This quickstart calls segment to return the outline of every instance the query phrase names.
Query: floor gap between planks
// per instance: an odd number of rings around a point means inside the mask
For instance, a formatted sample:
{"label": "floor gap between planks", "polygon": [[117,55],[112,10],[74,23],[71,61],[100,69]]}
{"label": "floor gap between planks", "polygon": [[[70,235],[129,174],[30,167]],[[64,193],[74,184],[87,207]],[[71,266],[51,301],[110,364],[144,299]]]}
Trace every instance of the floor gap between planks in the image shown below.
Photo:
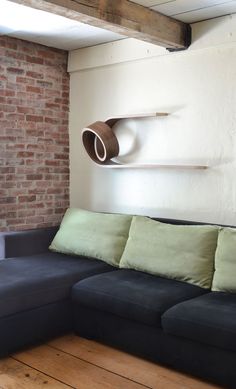
{"label": "floor gap between planks", "polygon": [[90,340],[84,339],[74,335],[70,334],[65,336],[55,339],[45,344],[38,346],[16,353],[10,357],[0,360],[0,389],[40,389],[44,388],[59,389],[67,389],[71,388],[76,389],[220,389],[220,387],[205,382],[162,366]]}

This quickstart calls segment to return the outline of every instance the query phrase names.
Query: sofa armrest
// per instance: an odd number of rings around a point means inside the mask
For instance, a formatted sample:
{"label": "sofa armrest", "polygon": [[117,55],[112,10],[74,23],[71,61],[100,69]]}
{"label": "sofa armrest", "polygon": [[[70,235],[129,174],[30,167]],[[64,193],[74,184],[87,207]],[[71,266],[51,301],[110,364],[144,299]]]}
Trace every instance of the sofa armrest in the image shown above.
{"label": "sofa armrest", "polygon": [[0,233],[0,259],[4,259],[12,257],[16,257],[32,255],[41,253],[47,251],[49,246],[57,231],[59,227],[51,227],[47,228],[43,228],[32,230],[16,232],[6,232]]}

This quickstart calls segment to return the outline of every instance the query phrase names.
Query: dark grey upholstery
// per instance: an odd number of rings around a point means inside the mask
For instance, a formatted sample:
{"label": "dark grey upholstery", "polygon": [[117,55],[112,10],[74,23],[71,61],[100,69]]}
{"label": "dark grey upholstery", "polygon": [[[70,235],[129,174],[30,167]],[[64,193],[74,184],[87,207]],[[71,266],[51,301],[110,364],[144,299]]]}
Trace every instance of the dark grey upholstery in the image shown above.
{"label": "dark grey upholstery", "polygon": [[[96,340],[125,351],[151,360],[185,372],[214,382],[218,385],[222,385],[222,389],[226,387],[232,389],[236,389],[236,353],[219,347],[215,347],[199,342],[195,342],[185,338],[167,334],[160,328],[149,325],[117,316],[110,313],[80,305],[77,305],[74,314],[74,328],[77,334],[87,338]],[[182,384],[181,389],[190,389],[190,387]],[[199,387],[196,383],[195,389],[201,388],[204,384],[199,383]],[[168,389],[172,385],[160,386],[160,389],[164,388]]]}
{"label": "dark grey upholstery", "polygon": [[236,294],[223,293],[219,292],[213,292],[176,305],[170,309],[163,315],[162,321],[164,331],[169,334],[189,339],[206,344],[230,350],[236,351]]}
{"label": "dark grey upholstery", "polygon": [[[48,252],[48,247],[58,227],[51,228],[15,233],[0,233],[0,259],[4,258],[17,257],[13,259],[0,261],[0,356],[7,355],[23,347],[44,341],[51,337],[60,335],[73,329],[81,336],[93,338],[136,354],[215,382],[230,388],[235,389],[236,377],[235,362],[236,358],[235,309],[235,296],[222,293],[210,293],[195,286],[128,270],[118,270],[96,260],[61,255]],[[175,224],[203,224],[176,220],[156,219],[163,222]],[[188,319],[188,329],[185,322],[181,320],[185,314]],[[73,288],[73,302],[70,291],[75,283],[77,283]],[[161,317],[165,332],[161,326]]]}
{"label": "dark grey upholstery", "polygon": [[51,227],[49,228],[44,228],[26,231],[14,232],[0,233],[0,259],[25,256],[47,252],[50,244],[58,229],[58,227]]}
{"label": "dark grey upholstery", "polygon": [[40,254],[16,258],[8,259],[0,261],[0,317],[23,311],[61,300],[68,299],[70,295],[71,288],[74,283],[82,279],[101,272],[111,271],[113,268],[101,261],[80,257],[75,257],[49,252]]}
{"label": "dark grey upholstery", "polygon": [[186,283],[170,280],[136,271],[132,270],[116,270],[118,271],[93,276],[74,285],[72,289],[72,298],[74,302],[118,315],[130,319],[156,326],[161,326],[161,315],[170,307],[178,303],[202,294],[207,292],[203,289]]}
{"label": "dark grey upholstery", "polygon": [[40,342],[40,343],[53,337],[59,336],[72,331],[73,327],[72,313],[73,313],[71,301],[67,299],[56,302],[25,311],[18,312],[18,313],[0,318],[0,357],[6,356],[24,347]]}

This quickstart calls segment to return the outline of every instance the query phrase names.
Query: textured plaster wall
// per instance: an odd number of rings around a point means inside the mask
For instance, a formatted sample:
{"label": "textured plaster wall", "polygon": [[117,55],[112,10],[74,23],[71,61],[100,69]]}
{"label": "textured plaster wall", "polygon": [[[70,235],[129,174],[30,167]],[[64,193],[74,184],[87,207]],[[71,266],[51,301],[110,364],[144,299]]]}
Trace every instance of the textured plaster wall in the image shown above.
{"label": "textured plaster wall", "polygon": [[[193,44],[189,50],[181,53],[171,54],[155,46],[143,44],[130,40],[118,42],[90,49],[84,49],[71,53],[69,67],[71,74],[71,93],[70,131],[71,153],[70,157],[71,173],[71,205],[99,211],[123,212],[213,222],[236,224],[236,35],[236,17],[232,16],[193,25]],[[123,122],[116,131],[121,132],[124,128],[136,145],[123,160],[141,162],[147,161],[176,164],[206,164],[210,166],[208,170],[153,169],[133,170],[106,170],[96,166],[89,159],[82,147],[80,136],[81,129],[87,124],[118,114],[147,112],[156,110],[171,112],[170,116],[166,118],[148,119],[136,121]]]}

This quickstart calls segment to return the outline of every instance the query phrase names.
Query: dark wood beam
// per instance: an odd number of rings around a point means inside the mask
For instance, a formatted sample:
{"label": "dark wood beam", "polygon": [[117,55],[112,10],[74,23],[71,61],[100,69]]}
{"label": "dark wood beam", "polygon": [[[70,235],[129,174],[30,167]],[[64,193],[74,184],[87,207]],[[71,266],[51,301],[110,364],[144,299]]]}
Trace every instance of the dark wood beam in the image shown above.
{"label": "dark wood beam", "polygon": [[189,25],[171,18],[127,0],[64,0],[10,0],[13,2],[57,14],[84,23],[112,31],[119,34],[145,41],[172,49],[184,49],[189,46],[191,38],[191,29]]}

